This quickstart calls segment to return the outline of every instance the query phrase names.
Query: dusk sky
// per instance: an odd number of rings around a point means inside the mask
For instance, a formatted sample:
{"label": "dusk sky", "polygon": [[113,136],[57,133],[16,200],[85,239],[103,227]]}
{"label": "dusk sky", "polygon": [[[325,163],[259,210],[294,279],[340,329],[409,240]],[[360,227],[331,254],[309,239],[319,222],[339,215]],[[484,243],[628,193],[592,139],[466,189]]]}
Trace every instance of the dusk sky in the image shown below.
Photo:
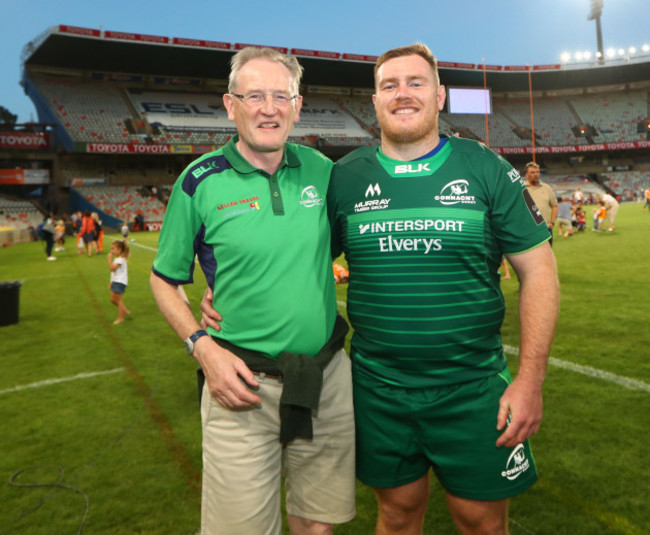
{"label": "dusk sky", "polygon": [[[20,58],[23,46],[52,26],[62,24],[89,28],[177,37],[312,49],[336,52],[377,55],[390,48],[421,41],[429,45],[440,60],[501,65],[515,65],[559,63],[562,52],[597,51],[596,22],[587,20],[592,0],[459,0],[455,1],[413,0],[406,2],[379,0],[333,0],[326,2],[276,0],[272,2],[253,0],[242,2],[216,0],[187,2],[124,0],[93,2],[74,0],[59,2],[39,0],[0,0],[0,104],[19,116],[19,123],[36,119],[34,107],[19,85],[21,69]],[[626,49],[650,44],[650,0],[604,0],[602,23],[604,48]]]}

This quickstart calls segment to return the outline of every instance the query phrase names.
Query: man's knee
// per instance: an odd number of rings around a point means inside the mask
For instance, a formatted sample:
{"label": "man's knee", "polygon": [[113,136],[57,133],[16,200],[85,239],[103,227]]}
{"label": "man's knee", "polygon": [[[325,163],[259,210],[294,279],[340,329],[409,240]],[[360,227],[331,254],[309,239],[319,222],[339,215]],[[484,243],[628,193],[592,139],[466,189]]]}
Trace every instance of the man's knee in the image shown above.
{"label": "man's knee", "polygon": [[429,491],[428,475],[420,480],[402,487],[391,489],[374,489],[377,498],[379,511],[378,528],[378,533],[387,532],[419,532],[423,523],[428,503]]}
{"label": "man's knee", "polygon": [[320,522],[292,515],[288,515],[287,518],[290,529],[291,535],[332,535],[333,531],[333,526],[332,524]]}
{"label": "man's knee", "polygon": [[450,513],[461,534],[464,535],[508,535],[508,500],[488,501],[480,501],[468,500],[448,495],[448,502]]}

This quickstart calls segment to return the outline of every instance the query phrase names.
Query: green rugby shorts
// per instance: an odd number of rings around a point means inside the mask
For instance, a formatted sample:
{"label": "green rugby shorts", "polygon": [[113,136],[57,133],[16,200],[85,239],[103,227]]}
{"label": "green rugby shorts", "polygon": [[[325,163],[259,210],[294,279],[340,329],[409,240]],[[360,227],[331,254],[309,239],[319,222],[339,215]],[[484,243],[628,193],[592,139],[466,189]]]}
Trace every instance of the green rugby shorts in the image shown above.
{"label": "green rugby shorts", "polygon": [[353,370],[353,390],[357,439],[357,476],[364,484],[379,488],[395,488],[418,480],[432,468],[444,488],[453,495],[472,500],[499,500],[521,493],[537,480],[537,472],[528,441],[511,448],[496,447],[495,442],[502,432],[496,429],[499,399],[512,379],[507,369],[493,376],[461,384],[428,388],[405,388],[387,384],[370,375],[355,362]]}

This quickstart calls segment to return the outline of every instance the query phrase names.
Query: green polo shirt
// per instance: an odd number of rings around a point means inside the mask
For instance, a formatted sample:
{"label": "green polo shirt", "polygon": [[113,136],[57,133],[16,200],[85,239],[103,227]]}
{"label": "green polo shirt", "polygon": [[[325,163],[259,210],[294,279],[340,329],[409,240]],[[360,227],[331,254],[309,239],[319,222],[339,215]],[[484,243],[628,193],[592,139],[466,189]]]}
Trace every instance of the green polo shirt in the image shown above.
{"label": "green polo shirt", "polygon": [[196,255],[214,296],[213,306],[223,315],[222,331],[210,333],[238,346],[262,353],[274,359],[283,351],[315,355],[330,338],[336,315],[336,302],[329,247],[330,236],[325,202],[332,162],[317,151],[303,146],[287,144],[280,167],[273,175],[254,167],[244,159],[235,147],[237,135],[225,146],[194,161],[180,176],[174,186],[160,234],[159,249],[153,265],[154,273],[175,285],[192,283]]}

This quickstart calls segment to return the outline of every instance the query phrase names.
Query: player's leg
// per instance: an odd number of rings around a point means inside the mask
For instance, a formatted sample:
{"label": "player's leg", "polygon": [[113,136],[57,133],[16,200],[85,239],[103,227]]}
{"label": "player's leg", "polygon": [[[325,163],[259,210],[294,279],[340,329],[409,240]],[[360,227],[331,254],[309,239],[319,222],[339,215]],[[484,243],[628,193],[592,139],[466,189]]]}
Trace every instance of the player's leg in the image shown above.
{"label": "player's leg", "polygon": [[458,385],[436,408],[440,428],[444,430],[446,439],[438,445],[432,456],[432,463],[442,485],[445,489],[450,513],[461,535],[508,535],[508,506],[509,498],[526,490],[537,480],[537,472],[528,441],[510,448],[496,447],[495,443],[500,433],[495,427],[500,399],[511,380],[509,370],[505,369],[496,375]]}
{"label": "player's leg", "polygon": [[414,482],[395,488],[373,488],[378,504],[378,516],[376,530],[376,535],[418,535],[422,534],[425,515],[429,497],[429,474]]}
{"label": "player's leg", "polygon": [[429,493],[429,475],[431,465],[422,446],[421,428],[429,426],[425,422],[425,415],[435,411],[428,390],[420,388],[407,389],[388,384],[368,373],[357,363],[353,363],[354,403],[357,432],[357,476],[365,484],[373,488],[378,504],[377,534],[421,534]]}
{"label": "player's leg", "polygon": [[463,498],[447,493],[447,502],[450,513],[461,535],[508,535],[508,508],[509,500],[505,499],[493,501],[480,501]]}

